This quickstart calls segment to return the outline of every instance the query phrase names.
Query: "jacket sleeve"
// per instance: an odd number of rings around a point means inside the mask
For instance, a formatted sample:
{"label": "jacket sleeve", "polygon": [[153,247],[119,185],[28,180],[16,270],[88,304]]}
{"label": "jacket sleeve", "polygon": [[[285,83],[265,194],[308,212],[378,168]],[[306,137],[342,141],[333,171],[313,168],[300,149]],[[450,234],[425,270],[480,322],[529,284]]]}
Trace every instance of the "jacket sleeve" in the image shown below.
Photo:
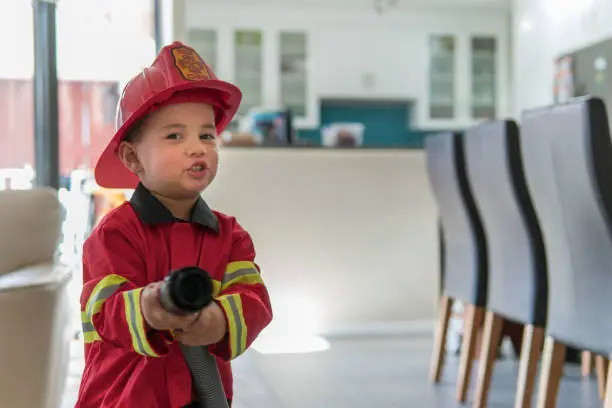
{"label": "jacket sleeve", "polygon": [[142,290],[150,282],[146,281],[146,265],[144,255],[140,245],[128,236],[127,225],[125,227],[103,224],[85,241],[83,256],[83,289],[81,297],[81,317],[85,344],[101,341],[110,342],[120,347],[148,357],[158,357],[167,353],[172,340],[169,333],[149,329],[143,316],[140,301]]}
{"label": "jacket sleeve", "polygon": [[268,292],[261,276],[259,268],[255,261],[255,252],[252,240],[247,232],[236,223],[233,229],[232,246],[231,253],[216,301],[221,307],[224,312],[228,327],[227,334],[222,341],[210,347],[210,352],[226,362],[239,356],[247,350],[260,333],[272,320],[272,310]]}

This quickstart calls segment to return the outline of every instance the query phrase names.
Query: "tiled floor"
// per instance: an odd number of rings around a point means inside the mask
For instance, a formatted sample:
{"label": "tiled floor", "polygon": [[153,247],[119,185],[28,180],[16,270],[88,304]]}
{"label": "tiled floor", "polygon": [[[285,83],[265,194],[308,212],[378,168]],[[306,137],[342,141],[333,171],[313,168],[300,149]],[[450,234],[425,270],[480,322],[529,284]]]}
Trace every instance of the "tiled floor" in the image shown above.
{"label": "tiled floor", "polygon": [[[442,383],[434,387],[427,382],[432,341],[430,337],[415,336],[408,338],[374,338],[355,340],[333,340],[329,350],[317,353],[285,355],[281,354],[263,355],[252,350],[235,362],[236,408],[449,408],[461,406],[454,401],[457,366],[456,358],[449,356]],[[602,408],[598,400],[594,380],[581,380],[578,366],[568,364],[558,400],[558,408]],[[488,408],[512,408],[517,369],[516,362],[502,359],[496,366]],[[70,378],[64,408],[73,407],[82,363],[81,343],[75,342]],[[471,406],[471,398],[466,406]]]}

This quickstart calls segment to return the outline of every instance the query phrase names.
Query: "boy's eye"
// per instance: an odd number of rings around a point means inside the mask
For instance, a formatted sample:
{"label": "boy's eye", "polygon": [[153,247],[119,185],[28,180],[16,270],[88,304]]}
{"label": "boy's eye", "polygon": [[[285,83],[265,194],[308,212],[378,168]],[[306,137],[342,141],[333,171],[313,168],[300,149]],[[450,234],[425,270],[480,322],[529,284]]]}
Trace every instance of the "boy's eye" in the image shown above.
{"label": "boy's eye", "polygon": [[205,133],[200,135],[201,140],[214,140],[215,138],[215,136],[213,134],[209,133]]}
{"label": "boy's eye", "polygon": [[172,133],[167,135],[167,139],[176,140],[180,139],[180,134],[176,133]]}

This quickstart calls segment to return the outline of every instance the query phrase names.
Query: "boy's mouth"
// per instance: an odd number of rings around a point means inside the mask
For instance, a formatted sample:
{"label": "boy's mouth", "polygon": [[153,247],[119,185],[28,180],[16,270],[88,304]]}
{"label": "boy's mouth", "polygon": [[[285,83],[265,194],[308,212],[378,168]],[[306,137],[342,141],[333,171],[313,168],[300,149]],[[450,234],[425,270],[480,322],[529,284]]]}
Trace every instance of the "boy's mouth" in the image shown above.
{"label": "boy's mouth", "polygon": [[199,178],[204,177],[207,172],[208,167],[205,162],[196,162],[192,164],[192,166],[187,169],[187,172],[193,177]]}
{"label": "boy's mouth", "polygon": [[187,170],[194,172],[201,172],[207,170],[208,166],[207,166],[206,162],[202,161],[198,161],[191,164],[193,165]]}

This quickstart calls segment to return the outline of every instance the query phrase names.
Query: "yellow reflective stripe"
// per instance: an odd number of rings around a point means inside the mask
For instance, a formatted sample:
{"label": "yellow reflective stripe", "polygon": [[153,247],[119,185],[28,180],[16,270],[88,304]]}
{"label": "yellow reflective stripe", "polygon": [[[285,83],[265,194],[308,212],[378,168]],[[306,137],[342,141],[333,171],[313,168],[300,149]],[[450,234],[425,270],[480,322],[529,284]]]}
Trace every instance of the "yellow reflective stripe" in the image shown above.
{"label": "yellow reflective stripe", "polygon": [[139,289],[130,290],[123,292],[123,296],[125,304],[125,316],[131,336],[133,349],[138,353],[145,356],[155,357],[159,357],[148,341],[145,325],[140,305],[140,299],[143,288],[137,288]]}
{"label": "yellow reflective stripe", "polygon": [[213,284],[213,297],[217,297],[221,290],[221,282],[217,280],[212,280]]}
{"label": "yellow reflective stripe", "polygon": [[247,326],[244,318],[241,298],[239,294],[231,294],[229,295],[224,295],[218,298],[221,305],[225,312],[228,319],[228,328],[230,351],[230,359],[233,359],[242,354],[246,350],[247,336]]}
{"label": "yellow reflective stripe", "polygon": [[107,276],[98,282],[91,293],[86,305],[85,310],[89,321],[92,321],[94,315],[100,311],[105,300],[114,294],[122,284],[128,281],[127,279],[121,276],[112,274]]}
{"label": "yellow reflective stripe", "polygon": [[81,316],[82,330],[84,342],[86,344],[92,343],[98,341],[102,341],[94,326],[92,322],[88,319],[86,311],[81,311]]}
{"label": "yellow reflective stripe", "polygon": [[231,262],[227,265],[225,273],[227,274],[231,274],[236,272],[242,269],[254,269],[256,268],[254,263],[249,261],[233,261],[235,262]]}
{"label": "yellow reflective stripe", "polygon": [[236,262],[232,262],[228,264],[224,275],[221,290],[224,290],[234,284],[240,283],[245,284],[263,284],[260,274],[254,263],[249,261],[238,261]]}
{"label": "yellow reflective stripe", "polygon": [[83,336],[84,344],[89,344],[97,342],[102,340],[98,334],[97,332],[89,332],[85,333],[84,331]]}

